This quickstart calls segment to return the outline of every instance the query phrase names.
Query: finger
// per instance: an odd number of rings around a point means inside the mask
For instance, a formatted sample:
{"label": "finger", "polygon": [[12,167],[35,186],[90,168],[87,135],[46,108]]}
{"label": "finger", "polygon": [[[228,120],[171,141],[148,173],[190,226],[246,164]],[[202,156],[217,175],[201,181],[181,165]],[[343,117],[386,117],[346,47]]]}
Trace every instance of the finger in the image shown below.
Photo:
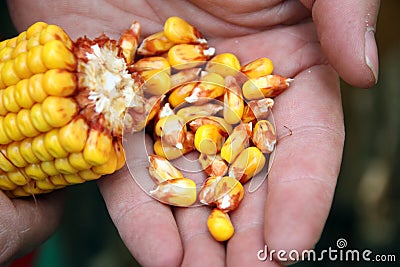
{"label": "finger", "polygon": [[225,249],[224,244],[215,241],[208,231],[207,226],[207,219],[211,211],[209,207],[201,206],[200,207],[186,208],[179,208],[175,209],[175,215],[181,236],[184,249],[184,254],[182,266],[225,266]]}
{"label": "finger", "polygon": [[[148,190],[148,185],[152,183],[146,168],[148,165],[146,150],[144,143],[144,139],[130,139],[124,146],[127,156],[127,161],[129,166],[135,166],[134,172],[129,173],[127,166],[114,174],[103,178],[98,183],[111,217],[120,234],[121,237],[127,247],[134,257],[144,266],[179,266],[182,258],[182,247],[176,223],[170,208],[155,200],[147,194]],[[135,176],[135,181],[132,177],[131,174]]]}
{"label": "finger", "polygon": [[378,56],[376,42],[374,36],[380,1],[376,0],[367,1],[361,0],[339,0],[325,1],[321,0],[315,1],[305,0],[304,3],[312,9],[313,18],[319,35],[322,48],[329,61],[343,79],[354,86],[363,87],[369,87],[373,85],[377,82],[378,74]]}
{"label": "finger", "polygon": [[235,232],[232,238],[228,241],[227,250],[227,266],[237,267],[244,266],[280,266],[266,257],[265,256],[265,252],[258,252],[266,247],[263,234],[264,228],[264,209],[267,191],[267,182],[266,181],[254,192],[249,193],[249,182],[245,186],[245,196],[238,208],[236,210],[229,213],[233,224],[235,228]]}
{"label": "finger", "polygon": [[0,210],[1,214],[0,221],[0,265],[13,259],[24,255],[37,247],[54,233],[59,224],[63,209],[64,192],[60,191],[36,197],[36,200],[32,198],[20,199],[10,199],[0,191]]}
{"label": "finger", "polygon": [[[274,114],[280,138],[277,145],[275,157],[268,180],[268,191],[265,212],[265,237],[268,247],[277,251],[281,249],[286,251],[295,250],[300,251],[312,248],[318,240],[329,212],[339,171],[344,140],[343,116],[341,109],[339,83],[335,72],[328,66],[317,66],[298,75],[290,89],[276,98],[276,104],[274,108]],[[285,127],[290,128],[293,134],[287,135],[288,131]]]}

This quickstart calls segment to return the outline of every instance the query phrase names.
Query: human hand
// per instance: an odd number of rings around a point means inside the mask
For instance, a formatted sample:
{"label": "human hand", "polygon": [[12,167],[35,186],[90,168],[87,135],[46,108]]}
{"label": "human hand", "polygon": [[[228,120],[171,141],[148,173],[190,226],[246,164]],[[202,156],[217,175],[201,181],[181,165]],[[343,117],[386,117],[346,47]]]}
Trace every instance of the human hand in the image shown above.
{"label": "human hand", "polygon": [[[375,84],[377,73],[377,58],[373,38],[367,46],[364,41],[372,36],[365,31],[370,27],[374,27],[380,1],[306,1],[302,1],[306,7],[298,1],[215,1],[199,0],[187,1],[137,1],[129,4],[125,1],[100,1],[94,5],[92,1],[69,1],[67,5],[57,1],[41,1],[15,0],[9,2],[17,26],[22,30],[37,19],[61,25],[73,38],[85,34],[93,37],[103,32],[115,38],[135,19],[142,23],[144,36],[162,29],[163,22],[168,16],[176,15],[184,18],[199,29],[219,52],[234,52],[243,64],[261,56],[271,58],[275,65],[275,72],[295,79],[290,88],[275,99],[274,114],[279,139],[274,162],[267,181],[256,192],[247,194],[237,211],[230,213],[237,232],[226,245],[213,241],[205,225],[209,210],[205,207],[187,209],[177,208],[172,210],[149,197],[131,178],[126,168],[111,176],[103,178],[99,183],[111,216],[125,243],[137,260],[146,266],[204,265],[255,266],[260,263],[257,258],[257,252],[267,244],[270,250],[300,250],[312,248],[318,240],[329,212],[339,171],[344,140],[344,130],[337,71],[345,80],[355,86],[366,87]],[[371,52],[366,61],[365,51]],[[311,6],[313,21],[309,20]],[[292,133],[288,138],[288,127]]]}
{"label": "human hand", "polygon": [[27,199],[9,199],[0,189],[0,266],[8,266],[12,260],[26,254],[38,246],[53,234],[59,223],[62,214],[63,206],[63,192],[55,192],[50,195],[37,196],[36,199],[31,198]]}

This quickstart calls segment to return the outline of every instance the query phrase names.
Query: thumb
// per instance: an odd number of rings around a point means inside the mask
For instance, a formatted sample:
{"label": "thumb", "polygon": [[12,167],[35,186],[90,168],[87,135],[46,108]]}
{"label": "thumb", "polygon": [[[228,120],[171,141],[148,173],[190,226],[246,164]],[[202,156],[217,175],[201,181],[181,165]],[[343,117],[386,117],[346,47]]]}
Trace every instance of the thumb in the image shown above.
{"label": "thumb", "polygon": [[375,84],[378,78],[378,68],[379,68],[377,47],[375,39],[375,31],[380,2],[379,0],[332,0],[328,1],[320,0],[301,0],[302,3],[312,11],[312,15],[316,26],[322,48],[329,62],[336,70],[343,80],[354,86],[361,87],[369,87]]}

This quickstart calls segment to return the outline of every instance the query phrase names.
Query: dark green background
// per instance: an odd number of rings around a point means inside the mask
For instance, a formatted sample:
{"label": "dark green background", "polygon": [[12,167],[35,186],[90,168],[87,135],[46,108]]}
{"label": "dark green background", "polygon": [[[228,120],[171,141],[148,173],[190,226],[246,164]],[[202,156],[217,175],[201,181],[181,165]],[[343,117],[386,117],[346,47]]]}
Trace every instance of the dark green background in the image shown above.
{"label": "dark green background", "polygon": [[[400,259],[400,223],[400,169],[399,165],[400,153],[399,139],[400,135],[400,88],[399,84],[400,70],[400,25],[399,21],[400,1],[394,0],[381,1],[381,9],[377,29],[377,38],[380,57],[380,68],[379,83],[370,90],[353,88],[342,82],[343,107],[345,112],[346,140],[343,162],[333,206],[324,231],[316,249],[318,251],[331,247],[336,249],[336,241],[340,238],[345,238],[348,243],[347,249],[370,249],[375,254],[395,254],[399,265]],[[54,236],[39,248],[36,267],[54,266],[63,267],[93,267],[112,266],[121,267],[134,265],[134,260],[124,246],[106,211],[104,203],[97,189],[96,183],[87,183],[67,189],[69,195],[64,216],[60,227]],[[13,37],[16,33],[8,16],[5,1],[0,1],[0,39]],[[392,263],[340,262],[318,263],[303,262],[295,266],[348,266],[396,266]]]}

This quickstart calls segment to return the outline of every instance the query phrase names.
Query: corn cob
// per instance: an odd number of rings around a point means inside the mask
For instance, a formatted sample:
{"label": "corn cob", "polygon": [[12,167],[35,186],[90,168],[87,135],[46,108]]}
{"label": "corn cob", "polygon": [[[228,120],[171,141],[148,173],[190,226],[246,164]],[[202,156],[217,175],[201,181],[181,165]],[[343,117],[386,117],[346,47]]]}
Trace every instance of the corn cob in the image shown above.
{"label": "corn cob", "polygon": [[1,42],[0,81],[0,133],[1,163],[0,189],[5,190],[8,195],[17,197],[43,193],[68,185],[98,178],[102,175],[112,173],[126,164],[122,145],[122,135],[124,127],[124,117],[128,108],[143,109],[146,101],[139,87],[139,81],[128,72],[127,67],[132,61],[139,36],[140,26],[136,22],[123,34],[118,42],[103,35],[93,40],[83,37],[73,42],[61,27],[40,22],[34,24],[16,38]]}

